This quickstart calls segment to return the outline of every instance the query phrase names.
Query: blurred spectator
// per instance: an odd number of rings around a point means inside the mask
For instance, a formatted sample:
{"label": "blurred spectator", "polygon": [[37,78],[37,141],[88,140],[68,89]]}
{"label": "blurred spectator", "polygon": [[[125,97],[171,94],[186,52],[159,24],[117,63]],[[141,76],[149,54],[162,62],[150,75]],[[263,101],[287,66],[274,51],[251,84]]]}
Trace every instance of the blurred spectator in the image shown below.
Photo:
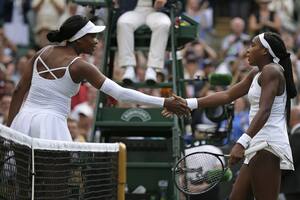
{"label": "blurred spectator", "polygon": [[67,3],[66,7],[62,15],[60,16],[58,24],[60,25],[58,26],[62,25],[65,20],[72,16],[77,14],[77,9],[78,5],[72,1],[70,0],[68,0]]}
{"label": "blurred spectator", "polygon": [[158,12],[167,4],[167,0],[155,0],[154,3],[149,0],[140,0],[130,3],[126,2],[120,2],[120,8],[123,4],[127,6],[130,5],[131,9],[120,16],[117,22],[117,37],[119,56],[119,65],[126,68],[123,78],[123,81],[128,84],[131,84],[134,80],[135,74],[136,60],[134,54],[134,31],[141,26],[145,24],[152,30],[150,46],[148,58],[147,69],[145,75],[145,80],[148,84],[152,84],[157,81],[156,70],[162,70],[164,66],[164,56],[167,43],[169,35],[169,31],[171,23],[169,16],[162,12]]}
{"label": "blurred spectator", "polygon": [[16,45],[25,46],[29,45],[29,30],[27,14],[30,9],[31,4],[31,0],[5,0],[3,3],[3,14],[4,24],[3,29],[4,27],[4,32],[7,37],[12,43]]}
{"label": "blurred spectator", "polygon": [[288,31],[291,32],[295,32],[296,30],[296,24],[294,20],[294,1],[292,0],[272,0],[272,1],[269,6],[269,7],[271,11],[275,11],[278,15],[281,21],[282,27],[283,28]]}
{"label": "blurred spectator", "polygon": [[250,37],[248,34],[244,33],[245,25],[245,23],[243,19],[238,17],[231,19],[230,25],[232,33],[231,33],[224,38],[222,44],[222,57],[226,59],[228,57],[232,56],[237,57],[239,54],[244,48],[245,42],[246,42],[250,41]]}
{"label": "blurred spectator", "polygon": [[230,0],[229,3],[230,16],[233,18],[236,17],[240,17],[246,22],[247,22],[249,14],[249,8],[251,5],[251,1],[249,0]]}
{"label": "blurred spectator", "polygon": [[234,104],[234,117],[232,127],[232,129],[230,137],[230,141],[234,143],[238,140],[241,135],[248,129],[249,123],[249,104],[246,98],[242,97],[238,99],[237,99]]}
{"label": "blurred spectator", "polygon": [[290,125],[291,129],[290,134],[290,143],[293,157],[293,161],[295,170],[293,171],[285,171],[282,175],[282,181],[281,185],[282,191],[285,195],[286,200],[299,200],[300,198],[300,189],[299,185],[300,181],[300,132],[300,106],[295,106],[297,107],[292,107],[291,112]]}
{"label": "blurred spectator", "polygon": [[300,16],[299,12],[300,8],[300,2],[299,0],[295,0],[294,3],[294,17],[296,21],[295,21],[296,23],[296,25],[299,29],[300,25]]}
{"label": "blurred spectator", "polygon": [[199,69],[198,60],[196,55],[194,54],[189,54],[186,58],[186,63],[184,66],[184,79],[190,79],[191,81],[186,83],[186,97],[190,98],[195,97],[196,93],[197,93],[196,88],[199,89],[199,87],[197,87],[199,84],[199,82],[196,82],[192,81],[192,80],[197,78],[203,76],[203,71]]}
{"label": "blurred spectator", "polygon": [[298,51],[296,55],[296,60],[297,58],[296,63],[295,70],[296,76],[298,79],[298,85],[297,86],[299,91],[300,87],[299,83],[300,77],[300,49],[298,49]]}
{"label": "blurred spectator", "polygon": [[208,34],[212,31],[213,25],[213,12],[212,8],[209,7],[209,1],[207,0],[187,0],[186,7],[186,15],[187,15],[192,18],[197,22],[199,23],[199,38],[204,40],[207,39],[207,34]]}
{"label": "blurred spectator", "polygon": [[293,36],[289,33],[285,31],[282,31],[281,35],[282,39],[284,42],[286,46],[287,50],[290,54],[291,62],[292,62],[293,76],[295,84],[298,85],[299,83],[299,79],[300,77],[298,73],[297,66],[297,60],[298,60],[297,56],[294,52],[295,46],[295,40]]}
{"label": "blurred spectator", "polygon": [[76,112],[78,115],[78,119],[74,119],[78,121],[79,134],[86,139],[84,140],[87,141],[88,141],[91,134],[93,118],[93,111],[91,107],[86,104],[77,105],[73,112]]}
{"label": "blurred spectator", "polygon": [[61,0],[33,0],[32,3],[32,7],[35,12],[36,20],[36,26],[34,27],[35,37],[36,43],[40,48],[45,46],[50,43],[49,42],[46,37],[47,33],[51,30],[56,30],[59,26],[58,22],[59,22],[60,17],[64,11],[65,7],[65,1]]}
{"label": "blurred spectator", "polygon": [[[193,110],[192,115],[192,124],[191,124],[193,132],[196,128],[198,124],[203,124],[216,125],[216,123],[211,121],[206,115],[204,111],[204,109],[195,109],[197,110]],[[207,96],[216,92],[211,88],[208,87],[205,92],[203,92],[202,96]]]}
{"label": "blurred spectator", "polygon": [[4,84],[4,93],[10,95],[12,95],[15,89],[15,82],[9,79],[6,79],[4,82],[5,86]]}
{"label": "blurred spectator", "polygon": [[255,9],[253,13],[250,15],[249,20],[249,31],[253,33],[254,35],[258,35],[260,33],[269,31],[279,33],[281,27],[281,23],[280,19],[278,15],[275,11],[271,11],[268,7],[269,3],[273,2],[271,1],[273,0],[256,0],[259,9]]}
{"label": "blurred spectator", "polygon": [[184,53],[184,57],[185,61],[186,59],[189,55],[190,54],[195,54],[198,60],[198,65],[199,69],[203,69],[205,60],[208,59],[212,61],[213,62],[216,60],[217,56],[217,54],[214,49],[207,44],[202,40],[198,40],[187,45]]}
{"label": "blurred spectator", "polygon": [[246,56],[246,53],[241,53],[238,58],[234,61],[233,62],[231,70],[232,75],[232,79],[231,86],[239,82],[245,77],[252,67],[251,65],[250,67],[248,60]]}
{"label": "blurred spectator", "polygon": [[[200,81],[195,83],[195,93],[194,97],[199,97],[203,96],[203,92],[205,92],[210,86],[209,82],[207,81]],[[201,76],[206,77],[208,77],[211,73],[215,72],[216,67],[215,66],[213,62],[209,59],[206,59],[204,62],[204,66],[202,71],[203,75]]]}
{"label": "blurred spectator", "polygon": [[67,122],[68,128],[70,132],[71,136],[73,140],[73,141],[78,142],[86,142],[85,138],[83,137],[85,136],[80,135],[79,129],[78,126],[78,122],[76,120],[69,118],[68,117]]}
{"label": "blurred spectator", "polygon": [[26,66],[27,66],[27,62],[29,62],[27,57],[25,56],[20,57],[17,61],[16,68],[14,72],[11,77],[11,78],[14,82],[16,84],[19,82],[20,78],[21,78]]}
{"label": "blurred spectator", "polygon": [[0,123],[5,125],[7,122],[8,118],[9,108],[11,103],[12,95],[10,94],[5,94],[1,97],[0,104],[0,111],[1,121]]}
{"label": "blurred spectator", "polygon": [[[12,42],[10,40],[4,32],[3,28],[1,26],[0,29],[0,57],[6,56],[11,56],[15,54],[16,54],[17,50],[17,46]],[[1,61],[3,62],[3,60],[1,60],[1,57],[0,59],[0,63]]]}
{"label": "blurred spectator", "polygon": [[230,56],[232,57],[229,57],[222,62],[217,66],[216,73],[227,74],[233,75],[234,71],[235,73],[235,68],[236,64],[235,66],[236,57]]}
{"label": "blurred spectator", "polygon": [[198,60],[197,55],[191,53],[187,55],[186,59],[186,63],[184,67],[184,79],[194,79],[198,77],[203,76],[203,74],[202,69],[201,71],[198,64]]}
{"label": "blurred spectator", "polygon": [[97,94],[98,90],[89,84],[86,83],[85,85],[87,88],[87,96],[86,101],[76,105],[71,113],[70,117],[73,119],[78,121],[79,131],[86,139],[88,139],[92,126],[92,120],[94,116],[94,111],[96,108],[96,104]]}
{"label": "blurred spectator", "polygon": [[6,73],[5,75],[6,70],[5,66],[0,61],[0,99],[2,96],[5,92],[4,93],[5,89],[5,85]]}
{"label": "blurred spectator", "polygon": [[79,92],[74,96],[72,97],[71,102],[71,109],[73,110],[75,106],[79,104],[87,101],[88,85],[87,87],[86,83],[82,83],[80,86]]}

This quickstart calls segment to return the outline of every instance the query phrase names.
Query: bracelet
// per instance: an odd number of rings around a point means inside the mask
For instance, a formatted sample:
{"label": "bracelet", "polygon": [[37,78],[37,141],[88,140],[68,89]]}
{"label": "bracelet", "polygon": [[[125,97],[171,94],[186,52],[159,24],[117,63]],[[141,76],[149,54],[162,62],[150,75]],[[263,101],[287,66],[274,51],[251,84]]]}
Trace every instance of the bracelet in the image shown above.
{"label": "bracelet", "polygon": [[248,146],[250,145],[251,138],[252,139],[247,133],[243,133],[241,137],[237,140],[237,143],[241,144],[245,149],[249,147]]}
{"label": "bracelet", "polygon": [[191,110],[193,110],[198,108],[198,102],[197,98],[188,98],[186,99],[187,105]]}

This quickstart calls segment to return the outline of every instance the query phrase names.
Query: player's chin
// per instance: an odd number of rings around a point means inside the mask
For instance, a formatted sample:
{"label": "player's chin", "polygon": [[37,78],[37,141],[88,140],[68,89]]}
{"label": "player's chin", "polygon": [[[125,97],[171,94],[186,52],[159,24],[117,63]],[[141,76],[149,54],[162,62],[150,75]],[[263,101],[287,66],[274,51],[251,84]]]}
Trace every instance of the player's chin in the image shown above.
{"label": "player's chin", "polygon": [[249,65],[253,66],[253,64],[252,60],[248,57],[247,61]]}
{"label": "player's chin", "polygon": [[93,54],[95,50],[93,49],[90,50],[86,52],[86,53],[90,55],[94,55]]}

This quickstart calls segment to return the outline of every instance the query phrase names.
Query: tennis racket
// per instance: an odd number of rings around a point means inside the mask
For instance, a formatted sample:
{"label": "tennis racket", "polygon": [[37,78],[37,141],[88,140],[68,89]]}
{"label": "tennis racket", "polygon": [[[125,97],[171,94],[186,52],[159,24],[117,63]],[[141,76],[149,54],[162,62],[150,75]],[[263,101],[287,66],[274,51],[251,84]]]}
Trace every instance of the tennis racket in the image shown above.
{"label": "tennis racket", "polygon": [[[230,180],[232,175],[230,168],[227,166],[226,162],[230,155],[217,154],[209,152],[194,152],[183,157],[177,162],[173,171],[173,177],[175,181],[175,184],[178,189],[185,194],[190,195],[195,195],[204,193],[210,190],[216,186],[219,182],[223,181]],[[263,142],[258,145],[245,150],[245,156],[263,149],[268,146],[268,142]]]}

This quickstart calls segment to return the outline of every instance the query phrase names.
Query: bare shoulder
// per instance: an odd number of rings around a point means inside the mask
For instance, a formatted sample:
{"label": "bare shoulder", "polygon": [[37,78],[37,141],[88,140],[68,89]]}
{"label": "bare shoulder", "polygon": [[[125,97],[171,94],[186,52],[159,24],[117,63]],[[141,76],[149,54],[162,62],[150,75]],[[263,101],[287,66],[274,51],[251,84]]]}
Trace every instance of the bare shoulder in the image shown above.
{"label": "bare shoulder", "polygon": [[74,82],[78,83],[82,81],[83,79],[82,75],[85,69],[89,67],[89,63],[88,63],[81,58],[79,58],[69,67],[69,71]]}
{"label": "bare shoulder", "polygon": [[91,76],[89,75],[95,74],[96,70],[97,71],[99,70],[93,65],[81,58],[80,58],[76,60],[73,65],[71,65],[69,70],[73,80],[78,83],[79,82],[80,82],[84,79],[86,79],[86,76]]}
{"label": "bare shoulder", "polygon": [[81,58],[80,58],[76,60],[76,64],[75,62],[74,65],[75,63],[74,68],[76,68],[77,71],[81,72],[85,72],[97,69],[98,68],[94,65]]}
{"label": "bare shoulder", "polygon": [[283,75],[283,73],[280,65],[274,63],[270,63],[270,64],[264,66],[262,70],[261,77],[260,75],[260,80],[272,81],[273,80],[280,80]]}
{"label": "bare shoulder", "polygon": [[265,65],[262,70],[262,74],[272,76],[279,76],[281,75],[283,71],[282,72],[282,67],[278,64],[274,63],[270,63],[270,64]]}

